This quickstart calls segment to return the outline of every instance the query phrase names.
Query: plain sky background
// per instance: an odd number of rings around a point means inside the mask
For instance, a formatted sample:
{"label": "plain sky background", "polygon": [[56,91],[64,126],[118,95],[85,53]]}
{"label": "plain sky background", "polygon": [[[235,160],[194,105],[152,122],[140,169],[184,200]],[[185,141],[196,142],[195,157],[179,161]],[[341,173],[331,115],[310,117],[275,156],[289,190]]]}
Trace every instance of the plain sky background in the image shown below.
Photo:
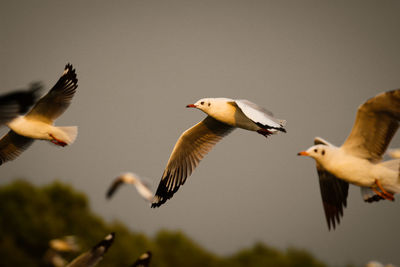
{"label": "plain sky background", "polygon": [[[335,231],[328,231],[323,211],[314,160],[295,155],[312,145],[315,136],[320,136],[337,145],[342,144],[352,127],[357,107],[369,98],[383,91],[400,88],[400,2],[396,1],[100,1],[2,1],[0,7],[0,79],[2,92],[25,87],[32,81],[43,81],[46,86],[44,93],[57,81],[67,62],[71,62],[77,71],[79,87],[70,107],[55,124],[60,125],[79,125],[79,136],[72,146],[63,149],[39,140],[17,159],[0,167],[1,184],[6,184],[18,178],[24,178],[40,186],[59,179],[88,194],[92,207],[108,221],[121,220],[133,230],[153,235],[160,229],[181,230],[206,248],[220,254],[229,254],[259,241],[283,249],[292,246],[306,249],[322,260],[338,265],[349,263],[364,264],[370,260],[400,264],[399,239],[400,201],[369,204],[362,201],[358,187],[351,187],[346,211],[341,223]],[[253,132],[237,130],[220,142],[205,158],[177,194],[159,209],[151,209],[131,187],[122,188],[111,201],[106,201],[105,193],[113,178],[123,171],[132,171],[148,178],[155,190],[175,142],[182,132],[204,118],[204,113],[184,107],[203,97],[245,98],[273,111],[276,117],[287,120],[287,133],[265,138]],[[400,147],[400,139],[397,135],[390,146]]]}

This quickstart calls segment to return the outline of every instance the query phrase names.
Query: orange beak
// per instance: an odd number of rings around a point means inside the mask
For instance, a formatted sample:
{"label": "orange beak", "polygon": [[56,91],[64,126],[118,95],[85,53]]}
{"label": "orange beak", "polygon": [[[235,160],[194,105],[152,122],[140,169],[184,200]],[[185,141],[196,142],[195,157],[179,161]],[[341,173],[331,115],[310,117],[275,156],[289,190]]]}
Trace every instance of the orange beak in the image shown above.
{"label": "orange beak", "polygon": [[297,154],[299,156],[309,156],[309,155],[306,151],[302,151]]}
{"label": "orange beak", "polygon": [[196,105],[192,104],[189,104],[185,107],[188,108],[196,108]]}

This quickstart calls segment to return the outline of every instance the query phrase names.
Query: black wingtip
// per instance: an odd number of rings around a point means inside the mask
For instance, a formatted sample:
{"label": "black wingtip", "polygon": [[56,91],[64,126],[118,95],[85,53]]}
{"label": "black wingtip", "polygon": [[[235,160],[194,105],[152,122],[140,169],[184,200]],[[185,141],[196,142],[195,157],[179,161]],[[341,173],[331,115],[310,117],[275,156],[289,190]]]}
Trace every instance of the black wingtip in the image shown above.
{"label": "black wingtip", "polygon": [[185,180],[179,184],[180,183],[175,184],[175,186],[171,190],[167,185],[167,181],[169,181],[171,174],[172,173],[168,172],[163,175],[163,176],[156,191],[155,195],[151,208],[155,208],[159,207],[163,204],[169,199],[173,197],[173,195],[177,192],[180,187],[180,186],[184,184]]}
{"label": "black wingtip", "polygon": [[92,250],[95,250],[100,247],[104,247],[104,253],[106,252],[113,243],[115,238],[115,232],[113,232],[108,235],[102,240],[97,244],[94,246]]}

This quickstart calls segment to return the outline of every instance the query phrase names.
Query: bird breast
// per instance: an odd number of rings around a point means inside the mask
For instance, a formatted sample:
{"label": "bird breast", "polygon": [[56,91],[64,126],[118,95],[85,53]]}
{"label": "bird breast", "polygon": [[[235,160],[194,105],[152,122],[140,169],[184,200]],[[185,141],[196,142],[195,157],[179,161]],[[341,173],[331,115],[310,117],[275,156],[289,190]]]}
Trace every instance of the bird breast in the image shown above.
{"label": "bird breast", "polygon": [[8,127],[15,132],[20,135],[31,138],[36,139],[51,140],[49,133],[52,127],[53,126],[40,121],[27,119],[23,116],[20,116],[15,119],[8,124]]}

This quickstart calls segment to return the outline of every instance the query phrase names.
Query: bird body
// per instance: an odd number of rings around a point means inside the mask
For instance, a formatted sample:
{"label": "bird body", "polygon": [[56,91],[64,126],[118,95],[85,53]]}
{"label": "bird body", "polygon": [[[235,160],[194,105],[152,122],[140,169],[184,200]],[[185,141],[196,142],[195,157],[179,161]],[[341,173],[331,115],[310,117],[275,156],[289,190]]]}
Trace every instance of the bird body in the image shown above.
{"label": "bird body", "polygon": [[24,116],[19,116],[8,124],[7,126],[16,133],[22,136],[28,137],[34,139],[46,140],[50,141],[57,140],[59,145],[65,144],[65,145],[73,143],[77,135],[77,127],[73,126],[67,127],[57,127],[53,125],[43,121],[39,120],[31,119]]}
{"label": "bird body", "polygon": [[251,131],[257,131],[266,127],[272,132],[276,133],[275,128],[285,132],[284,128],[282,127],[284,123],[280,123],[272,117],[272,113],[266,110],[247,100],[236,100],[228,98],[203,98],[192,105],[188,105],[188,107],[196,107],[215,119],[230,126],[240,128]]}
{"label": "bird body", "polygon": [[203,111],[208,115],[205,119],[183,132],[177,141],[171,154],[163,174],[152,203],[152,207],[158,207],[170,199],[191,174],[203,158],[213,147],[217,143],[236,128],[241,128],[247,130],[254,131],[266,137],[279,131],[286,132],[285,127],[285,121],[274,118],[272,113],[265,109],[247,100],[235,100],[227,98],[203,98],[192,104],[187,105],[188,108],[196,108]]}

